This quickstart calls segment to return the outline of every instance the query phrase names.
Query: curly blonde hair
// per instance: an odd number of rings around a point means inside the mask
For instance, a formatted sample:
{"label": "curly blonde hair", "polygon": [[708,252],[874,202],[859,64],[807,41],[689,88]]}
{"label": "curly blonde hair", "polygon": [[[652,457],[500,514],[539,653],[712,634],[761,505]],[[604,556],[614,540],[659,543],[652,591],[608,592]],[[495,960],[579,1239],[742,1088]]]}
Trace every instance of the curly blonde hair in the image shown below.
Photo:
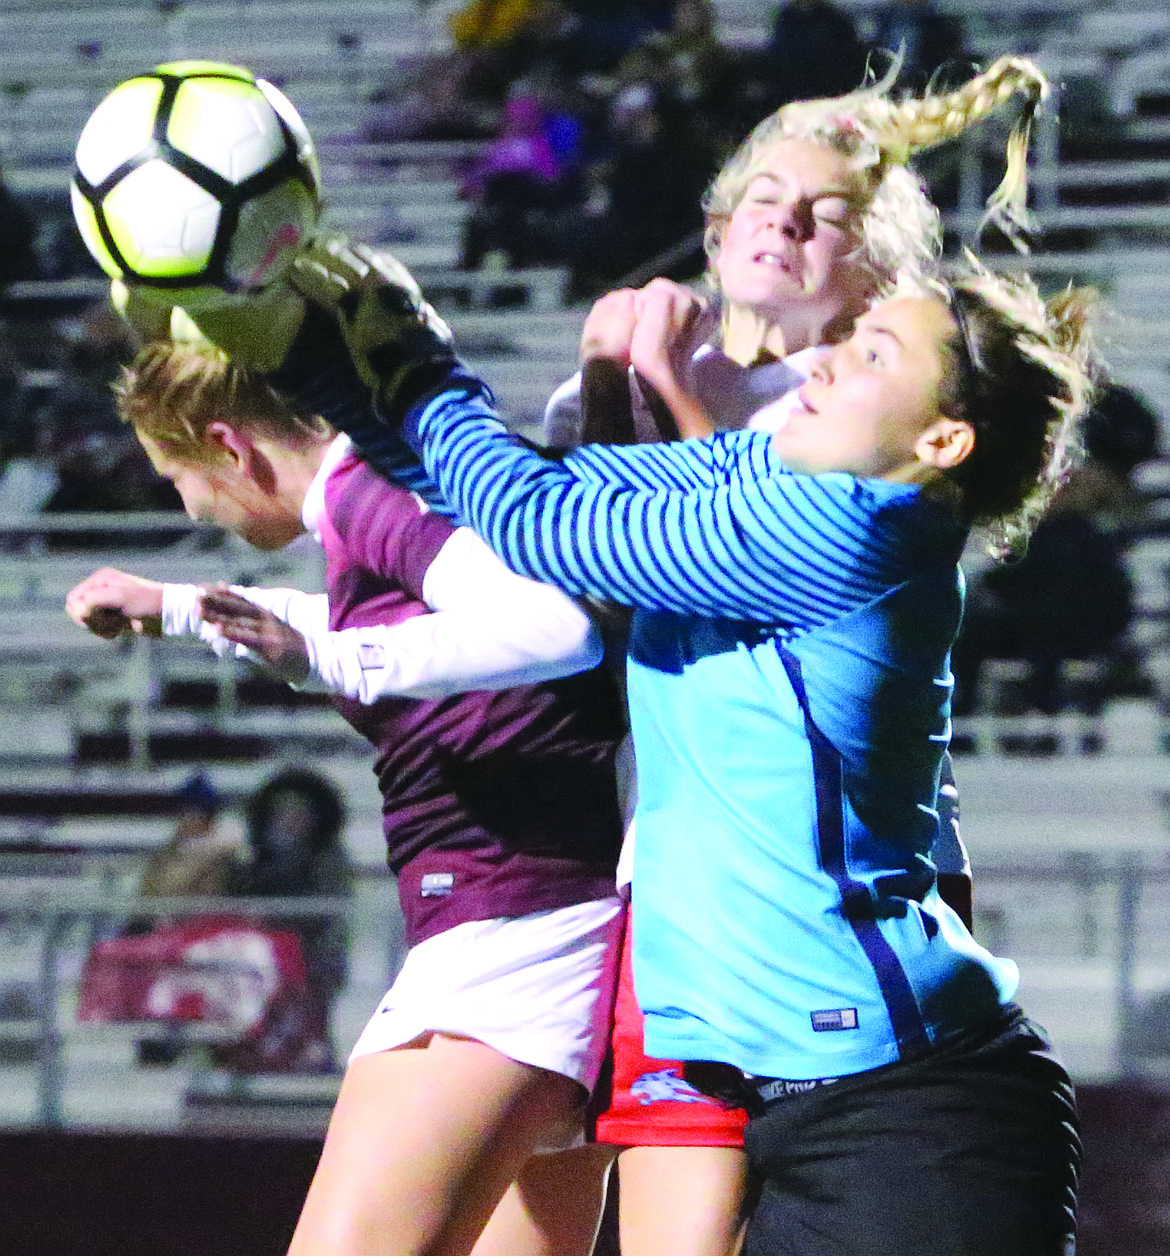
{"label": "curly blonde hair", "polygon": [[258,376],[233,365],[222,351],[209,343],[161,341],[144,346],[113,388],[119,417],[132,425],[139,436],[147,436],[169,455],[187,463],[203,465],[216,461],[213,448],[206,438],[208,426],[217,419],[277,439],[299,448],[332,436],[332,431],[321,417],[301,414],[287,399]]}
{"label": "curly blonde hair", "polygon": [[861,256],[880,283],[909,268],[927,269],[941,253],[941,227],[937,210],[930,202],[920,179],[907,166],[912,156],[954,138],[1007,104],[1017,93],[1024,97],[1023,111],[1008,141],[1004,179],[988,203],[988,218],[1017,240],[1026,224],[1026,156],[1031,124],[1038,107],[1051,91],[1045,74],[1026,57],[1004,56],[956,90],[897,100],[891,94],[898,62],[877,82],[840,97],[790,102],[760,122],[715,177],[702,203],[707,221],[704,242],[709,262],[715,261],[725,227],[751,181],[760,173],[767,150],[779,140],[794,139],[821,142],[849,159],[852,167],[864,177],[867,195],[860,231]]}

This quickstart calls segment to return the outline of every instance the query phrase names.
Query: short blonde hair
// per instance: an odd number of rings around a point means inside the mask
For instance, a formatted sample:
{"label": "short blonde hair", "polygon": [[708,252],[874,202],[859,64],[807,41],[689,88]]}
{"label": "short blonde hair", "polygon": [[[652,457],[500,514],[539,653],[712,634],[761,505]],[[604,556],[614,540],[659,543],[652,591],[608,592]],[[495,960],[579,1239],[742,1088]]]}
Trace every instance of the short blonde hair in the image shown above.
{"label": "short blonde hair", "polygon": [[208,464],[217,460],[213,446],[206,440],[207,426],[219,419],[247,431],[258,433],[299,448],[332,435],[328,424],[318,416],[304,414],[259,376],[233,365],[223,353],[211,344],[166,341],[148,344],[141,350],[113,388],[119,415],[141,436],[147,436],[167,454],[187,463]]}
{"label": "short blonde hair", "polygon": [[941,253],[941,223],[921,181],[906,165],[914,154],[955,138],[1002,107],[1017,94],[1025,96],[1024,110],[1007,144],[1007,172],[988,204],[988,217],[1015,238],[1025,225],[1026,153],[1032,119],[1040,103],[1050,93],[1050,82],[1039,68],[1027,58],[1005,56],[955,91],[897,100],[891,95],[897,63],[877,82],[840,97],[790,102],[760,122],[717,174],[704,199],[706,226],[704,242],[709,261],[714,262],[726,225],[760,167],[767,150],[780,140],[795,139],[822,143],[844,156],[864,179],[868,195],[861,225],[861,260],[868,265],[878,282],[890,282],[897,273],[910,269],[928,270]]}

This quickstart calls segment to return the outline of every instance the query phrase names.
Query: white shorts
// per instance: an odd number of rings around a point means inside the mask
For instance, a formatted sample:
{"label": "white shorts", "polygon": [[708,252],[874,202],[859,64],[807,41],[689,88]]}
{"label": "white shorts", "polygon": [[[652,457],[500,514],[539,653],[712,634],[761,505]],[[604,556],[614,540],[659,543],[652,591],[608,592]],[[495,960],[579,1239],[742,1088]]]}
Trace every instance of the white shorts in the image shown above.
{"label": "white shorts", "polygon": [[475,1039],[519,1062],[563,1074],[592,1090],[607,1050],[620,952],[623,904],[617,896],[519,917],[467,922],[425,940],[409,950],[399,975],[356,1042],[349,1060],[404,1045],[431,1031]]}

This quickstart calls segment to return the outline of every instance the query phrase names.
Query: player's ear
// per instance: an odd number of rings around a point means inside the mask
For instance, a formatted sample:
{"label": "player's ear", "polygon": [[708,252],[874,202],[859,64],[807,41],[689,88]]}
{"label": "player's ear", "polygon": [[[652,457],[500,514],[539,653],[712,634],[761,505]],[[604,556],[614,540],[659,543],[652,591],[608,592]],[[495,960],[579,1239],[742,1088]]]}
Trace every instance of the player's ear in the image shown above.
{"label": "player's ear", "polygon": [[248,435],[229,423],[221,420],[214,420],[205,428],[205,437],[214,451],[237,469],[246,470],[252,466],[256,450],[254,442]]}
{"label": "player's ear", "polygon": [[973,426],[967,421],[940,415],[920,436],[915,446],[915,453],[919,461],[936,470],[942,471],[955,467],[969,457],[974,447],[975,435]]}

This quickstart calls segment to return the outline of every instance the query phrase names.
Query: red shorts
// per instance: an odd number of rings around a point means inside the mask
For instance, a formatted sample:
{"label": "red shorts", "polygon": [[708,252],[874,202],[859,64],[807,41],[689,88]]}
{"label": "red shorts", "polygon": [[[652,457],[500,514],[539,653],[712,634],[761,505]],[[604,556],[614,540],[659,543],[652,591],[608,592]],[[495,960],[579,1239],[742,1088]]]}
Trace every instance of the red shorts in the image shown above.
{"label": "red shorts", "polygon": [[627,916],[612,1038],[612,1090],[600,1096],[601,1104],[608,1102],[596,1120],[595,1142],[620,1146],[742,1146],[747,1114],[743,1109],[725,1106],[721,1101],[701,1094],[683,1079],[681,1062],[648,1058],[644,1053],[644,1021],[634,994],[631,961],[631,926]]}

